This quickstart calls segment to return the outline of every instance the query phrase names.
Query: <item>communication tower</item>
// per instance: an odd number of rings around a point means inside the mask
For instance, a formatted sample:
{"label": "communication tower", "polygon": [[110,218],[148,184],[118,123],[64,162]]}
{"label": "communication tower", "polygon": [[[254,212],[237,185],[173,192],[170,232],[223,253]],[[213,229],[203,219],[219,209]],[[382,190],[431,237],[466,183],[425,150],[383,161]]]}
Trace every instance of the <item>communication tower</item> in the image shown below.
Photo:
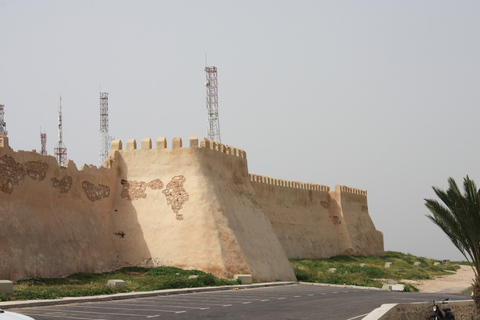
{"label": "communication tower", "polygon": [[8,133],[6,129],[6,122],[4,120],[4,105],[1,105],[0,103],[0,134],[2,134],[7,135]]}
{"label": "communication tower", "polygon": [[105,160],[108,156],[108,152],[110,147],[111,138],[109,135],[109,131],[108,108],[108,92],[100,92],[100,156],[99,154],[100,165],[103,165]]}
{"label": "communication tower", "polygon": [[218,110],[218,97],[217,74],[217,68],[213,66],[209,67],[205,67],[206,75],[206,105],[208,114],[207,135],[208,138],[217,142],[221,142],[220,131],[219,115]]}
{"label": "communication tower", "polygon": [[67,158],[67,149],[65,145],[63,144],[63,140],[62,133],[63,135],[62,126],[62,121],[61,100],[62,100],[60,95],[60,103],[58,115],[58,142],[55,148],[54,149],[54,153],[58,163],[61,166],[65,166],[65,165]]}
{"label": "communication tower", "polygon": [[47,155],[46,144],[47,136],[45,132],[40,132],[41,144],[41,154],[43,155]]}

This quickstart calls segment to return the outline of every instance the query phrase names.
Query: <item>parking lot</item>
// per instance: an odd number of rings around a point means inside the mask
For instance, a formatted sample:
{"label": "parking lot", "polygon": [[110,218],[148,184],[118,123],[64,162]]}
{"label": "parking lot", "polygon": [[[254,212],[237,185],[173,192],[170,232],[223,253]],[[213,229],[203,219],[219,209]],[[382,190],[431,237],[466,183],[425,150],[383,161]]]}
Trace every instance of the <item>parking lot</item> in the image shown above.
{"label": "parking lot", "polygon": [[[8,310],[31,316],[37,320],[58,319],[96,320],[159,319],[330,319],[347,320],[360,319],[383,303],[393,303],[424,302],[446,298],[437,294],[431,294],[392,292],[354,288],[333,287],[297,284],[285,286],[259,288],[159,296],[144,298],[103,302],[85,303],[16,309]],[[464,300],[469,296],[450,294],[450,299]]]}

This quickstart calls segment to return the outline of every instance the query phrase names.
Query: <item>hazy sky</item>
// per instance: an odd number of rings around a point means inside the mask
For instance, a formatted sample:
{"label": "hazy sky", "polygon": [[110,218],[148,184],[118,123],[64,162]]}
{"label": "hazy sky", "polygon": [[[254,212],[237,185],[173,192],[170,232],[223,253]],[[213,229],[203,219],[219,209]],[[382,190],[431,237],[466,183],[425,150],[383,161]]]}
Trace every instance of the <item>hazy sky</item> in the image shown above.
{"label": "hazy sky", "polygon": [[434,197],[431,185],[446,188],[448,176],[454,177],[460,183],[467,174],[480,185],[479,121],[480,117],[480,2],[440,0],[316,1],[101,1],[46,1],[0,0],[0,104],[5,104],[5,118],[11,146],[14,150],[40,150],[40,128],[46,131],[48,153],[52,154],[57,140],[57,112],[61,93],[63,109],[64,142],[68,149],[68,157],[78,164],[99,164],[99,90],[109,92],[110,134],[120,140],[167,137],[170,146],[172,137],[206,136],[207,116],[205,102],[205,59],[218,68],[219,108],[222,143],[246,150],[250,172],[277,178],[335,186],[339,184],[368,190],[369,211],[377,229],[384,233],[385,248],[433,258],[458,259],[462,257],[440,230],[425,217],[428,212],[422,199]]}

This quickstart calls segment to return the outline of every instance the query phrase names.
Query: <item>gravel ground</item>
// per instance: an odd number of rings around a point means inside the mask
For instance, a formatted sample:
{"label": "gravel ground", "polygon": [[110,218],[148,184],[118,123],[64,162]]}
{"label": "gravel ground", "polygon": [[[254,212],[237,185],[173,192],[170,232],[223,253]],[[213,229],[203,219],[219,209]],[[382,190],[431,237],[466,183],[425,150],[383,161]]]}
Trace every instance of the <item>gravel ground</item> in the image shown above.
{"label": "gravel ground", "polygon": [[437,277],[431,280],[411,281],[407,281],[414,285],[421,292],[436,293],[461,293],[466,289],[470,287],[473,282],[474,277],[474,273],[471,267],[462,265],[460,269],[458,269],[456,273],[450,275],[442,276]]}

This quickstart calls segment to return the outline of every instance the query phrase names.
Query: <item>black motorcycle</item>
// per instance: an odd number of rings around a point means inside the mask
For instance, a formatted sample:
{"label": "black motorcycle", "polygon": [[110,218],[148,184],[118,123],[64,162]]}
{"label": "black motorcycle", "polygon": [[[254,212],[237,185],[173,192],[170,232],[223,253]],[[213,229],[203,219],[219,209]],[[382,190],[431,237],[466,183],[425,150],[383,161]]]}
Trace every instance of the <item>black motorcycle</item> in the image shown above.
{"label": "black motorcycle", "polygon": [[[450,308],[446,308],[440,309],[438,302],[436,305],[435,300],[433,302],[434,306],[433,307],[434,314],[427,319],[430,320],[442,320],[440,319],[449,320],[453,320],[455,319],[453,313]],[[447,304],[448,298],[443,300],[441,304]]]}

